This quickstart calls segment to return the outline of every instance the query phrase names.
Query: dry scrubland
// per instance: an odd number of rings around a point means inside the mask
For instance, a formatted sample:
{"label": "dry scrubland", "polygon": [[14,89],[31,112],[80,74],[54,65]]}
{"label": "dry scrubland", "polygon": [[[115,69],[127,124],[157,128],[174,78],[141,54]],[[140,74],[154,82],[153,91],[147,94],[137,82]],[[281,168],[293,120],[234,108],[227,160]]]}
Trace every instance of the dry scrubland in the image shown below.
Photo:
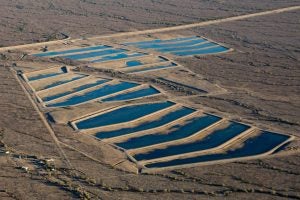
{"label": "dry scrubland", "polygon": [[[300,157],[298,153],[283,157],[185,169],[159,173],[138,175],[120,170],[124,168],[131,171],[125,156],[109,146],[74,133],[68,127],[52,124],[56,135],[51,135],[44,124],[10,69],[15,61],[20,59],[21,53],[1,53],[0,72],[0,195],[0,199],[72,199],[77,198],[112,199],[221,199],[225,197],[229,199],[300,199],[299,165]],[[201,107],[219,112],[258,126],[299,136],[300,124],[300,116],[299,93],[300,89],[299,52],[299,11],[278,14],[182,31],[179,34],[199,34],[226,44],[235,49],[234,52],[213,56],[178,59],[179,63],[213,83],[217,83],[229,92],[217,95],[188,97],[188,100]],[[254,1],[250,3],[243,1],[176,1],[97,1],[41,1],[1,1],[0,12],[0,45],[4,46],[41,41],[63,37],[62,33],[74,37],[96,35],[169,26],[262,11],[268,9],[299,5],[300,1]],[[300,142],[296,141],[288,147],[293,150],[299,147]],[[122,78],[135,80],[140,78],[126,76]],[[27,173],[21,166],[28,166]],[[49,60],[54,64],[60,61]],[[104,73],[109,77],[115,74]]]}

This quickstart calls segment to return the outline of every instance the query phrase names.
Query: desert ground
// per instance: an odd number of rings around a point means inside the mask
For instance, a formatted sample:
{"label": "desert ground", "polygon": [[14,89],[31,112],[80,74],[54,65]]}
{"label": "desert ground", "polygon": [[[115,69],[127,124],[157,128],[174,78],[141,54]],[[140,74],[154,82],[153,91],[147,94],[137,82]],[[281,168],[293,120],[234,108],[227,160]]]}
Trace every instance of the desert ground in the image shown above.
{"label": "desert ground", "polygon": [[[45,45],[0,51],[0,199],[300,199],[300,158],[299,154],[300,108],[300,86],[299,55],[300,43],[299,31],[300,9],[216,24],[164,32],[121,37],[101,38],[101,36],[202,22],[300,5],[300,1],[275,0],[259,1],[255,0],[250,2],[233,0],[225,1],[168,0],[148,1],[144,0],[124,1],[116,0],[112,1],[90,0],[52,1],[17,0],[0,2],[0,45],[4,47],[70,38],[69,46],[84,45],[95,42],[114,45],[147,37],[156,38],[178,35],[188,36],[197,35],[208,38],[230,47],[233,51],[215,55],[185,57],[167,56],[181,67],[172,69],[155,71],[139,74],[122,73],[101,65],[91,65],[87,62],[73,61],[68,59],[36,57],[28,54],[41,52]],[[116,106],[124,106],[128,102],[122,102],[102,104],[95,102],[79,105],[73,108],[44,108],[38,100],[32,87],[43,87],[38,83],[34,86],[21,79],[19,73],[34,73],[38,70],[48,69],[54,66],[74,66],[73,72],[113,79],[151,85],[162,90],[164,94],[132,101],[136,103],[147,101],[173,100],[200,110],[263,129],[295,136],[294,140],[281,147],[281,153],[255,159],[143,173],[137,173],[137,168],[127,157],[124,152],[105,142],[75,130],[69,124],[90,114]],[[66,44],[59,43],[46,45],[49,51]],[[87,39],[99,36],[100,39]]]}

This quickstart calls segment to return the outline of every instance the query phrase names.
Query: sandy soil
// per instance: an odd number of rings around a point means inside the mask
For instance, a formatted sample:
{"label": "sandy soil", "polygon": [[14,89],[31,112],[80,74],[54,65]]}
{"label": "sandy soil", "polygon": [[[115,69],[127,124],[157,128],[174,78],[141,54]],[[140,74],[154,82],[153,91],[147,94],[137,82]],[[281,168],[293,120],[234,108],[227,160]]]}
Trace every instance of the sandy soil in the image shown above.
{"label": "sandy soil", "polygon": [[0,13],[0,34],[1,40],[0,45],[5,46],[49,40],[55,38],[63,38],[62,33],[70,36],[74,38],[124,31],[131,31],[150,28],[171,26],[206,20],[256,12],[264,10],[296,5],[300,2],[296,0],[282,0],[276,1],[272,0],[262,1],[257,0],[249,2],[245,2],[236,0],[224,1],[215,0],[211,1],[200,1],[190,0],[186,1],[168,0],[151,1],[143,0],[126,1],[80,0],[72,0],[66,1],[54,0],[40,0],[36,1],[30,0],[22,0],[10,1],[6,0],[1,2]]}
{"label": "sandy soil", "polygon": [[[70,127],[58,124],[51,124],[55,134],[54,136],[49,132],[10,69],[13,63],[20,58],[20,53],[15,57],[1,54],[0,69],[0,199],[6,199],[124,199],[280,199],[300,199],[299,165],[300,161],[299,153],[261,160],[247,161],[149,174],[137,175],[134,168],[128,162],[125,155],[106,144],[74,132]],[[299,11],[290,12],[177,32],[183,34],[199,34],[226,44],[235,49],[232,53],[213,56],[178,59],[177,61],[213,85],[218,84],[229,92],[210,95],[188,96],[183,100],[203,109],[225,115],[229,115],[253,125],[299,136],[300,125],[299,84],[300,77],[299,68]],[[234,0],[226,1],[155,1],[137,0],[128,2],[118,1],[45,1],[2,1],[0,9],[0,45],[4,46],[34,42],[63,37],[62,33],[76,37],[169,26],[230,16],[295,5],[299,5],[300,1],[257,1],[247,2]],[[142,75],[135,77],[102,71],[87,70],[83,67],[88,72],[112,77],[119,76],[127,80],[150,83],[156,78],[155,72],[149,73],[146,78]],[[172,96],[186,96],[185,92],[174,91],[166,84],[157,84]],[[90,104],[81,106],[88,112],[97,110],[102,106]],[[48,66],[60,64],[60,60],[40,59]],[[69,121],[68,117],[74,117],[75,110],[63,111],[69,114],[60,121]],[[32,71],[33,67],[28,64],[31,58],[24,62],[28,71]],[[170,77],[187,73],[177,70]],[[299,141],[296,141],[289,148],[299,148]],[[198,83],[190,86],[202,87]],[[61,111],[53,110],[59,116]],[[207,88],[214,88],[208,84]]]}

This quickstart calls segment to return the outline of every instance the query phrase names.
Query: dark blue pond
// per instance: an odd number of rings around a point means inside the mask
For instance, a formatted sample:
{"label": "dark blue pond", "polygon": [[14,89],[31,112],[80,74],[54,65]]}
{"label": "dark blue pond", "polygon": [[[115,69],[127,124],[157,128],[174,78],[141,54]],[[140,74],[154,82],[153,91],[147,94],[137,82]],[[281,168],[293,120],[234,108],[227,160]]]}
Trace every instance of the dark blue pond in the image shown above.
{"label": "dark blue pond", "polygon": [[156,94],[159,94],[160,92],[154,88],[152,87],[148,87],[150,88],[145,88],[130,92],[124,94],[120,94],[115,96],[106,98],[100,101],[106,102],[109,101],[117,101],[128,100],[137,98],[144,97]]}
{"label": "dark blue pond", "polygon": [[74,77],[70,79],[58,81],[50,84],[44,87],[43,89],[47,89],[57,86],[67,83],[77,80],[78,80],[87,76],[88,75],[81,75]]}
{"label": "dark blue pond", "polygon": [[202,49],[189,51],[181,51],[175,52],[172,54],[179,56],[186,56],[199,55],[210,54],[214,54],[224,52],[228,50],[229,49],[222,46],[217,46],[215,47],[206,49]]}
{"label": "dark blue pond", "polygon": [[131,121],[163,109],[171,106],[175,104],[171,102],[158,102],[160,103],[145,104],[135,105],[123,107],[94,117],[89,119],[84,120],[77,123],[76,124],[79,130],[80,129],[86,129],[104,126],[114,124]]}
{"label": "dark blue pond", "polygon": [[288,139],[290,137],[283,135],[264,131],[263,133],[259,135],[252,138],[250,138],[244,142],[241,148],[236,149],[227,151],[226,153],[220,153],[207,155],[203,155],[189,158],[184,158],[163,162],[150,164],[146,165],[146,167],[151,168],[170,167],[169,166],[189,164],[210,161],[228,159],[249,156],[254,156],[260,154],[265,153],[269,151]]}
{"label": "dark blue pond", "polygon": [[100,45],[101,46],[97,46],[82,48],[74,49],[59,51],[43,52],[45,53],[32,54],[35,56],[43,57],[52,56],[57,56],[65,54],[76,53],[87,51],[98,50],[102,49],[111,48],[110,46]]}
{"label": "dark blue pond", "polygon": [[130,54],[123,53],[119,54],[111,56],[106,56],[96,60],[91,61],[95,63],[100,62],[111,61],[116,60],[128,58],[137,57],[143,56],[146,55],[142,53],[138,53]]}
{"label": "dark blue pond", "polygon": [[141,61],[137,60],[132,60],[134,61],[130,61],[126,62],[126,66],[129,67],[131,67],[143,65],[143,63]]}
{"label": "dark blue pond", "polygon": [[117,143],[116,145],[117,145],[125,149],[132,149],[139,148],[147,146],[161,143],[185,138],[190,136],[194,134],[211,125],[220,120],[220,118],[215,116],[209,115],[203,115],[205,116],[196,117],[187,121],[185,124],[176,125],[170,128],[168,133],[164,133],[160,132],[149,135],[146,135],[130,139],[124,142]]}
{"label": "dark blue pond", "polygon": [[61,102],[50,104],[48,104],[48,107],[59,107],[76,105],[88,101],[95,99],[124,90],[138,86],[138,84],[134,83],[125,82],[121,82],[121,83],[113,85],[106,85],[100,88],[87,92],[86,93],[73,96]]}
{"label": "dark blue pond", "polygon": [[57,72],[45,74],[40,74],[36,76],[30,77],[27,79],[30,81],[40,80],[41,79],[48,78],[62,74],[64,74],[64,72],[60,71],[62,72]]}
{"label": "dark blue pond", "polygon": [[187,153],[204,150],[207,149],[214,148],[237,136],[248,129],[249,129],[249,126],[237,123],[231,123],[229,126],[223,129],[217,130],[206,136],[202,139],[189,143],[173,145],[166,147],[168,148],[154,150],[150,152],[139,154],[134,155],[135,160],[145,160],[154,159],[162,157],[170,156]]}
{"label": "dark blue pond", "polygon": [[77,60],[89,58],[100,56],[103,56],[111,54],[120,53],[128,51],[129,50],[121,49],[106,49],[108,50],[104,50],[92,52],[79,54],[64,56],[62,56],[62,57],[74,60]]}
{"label": "dark blue pond", "polygon": [[72,93],[81,91],[85,89],[93,87],[104,83],[110,80],[99,80],[97,81],[96,82],[87,84],[77,87],[70,91],[68,91],[61,93],[55,95],[49,96],[42,98],[43,101],[50,101],[67,95],[72,94]]}
{"label": "dark blue pond", "polygon": [[158,127],[169,123],[173,121],[188,115],[196,111],[194,110],[189,108],[183,107],[182,108],[175,111],[169,113],[154,121],[149,121],[142,123],[139,125],[135,127],[128,128],[124,128],[117,130],[105,132],[100,132],[95,134],[96,136],[97,137],[101,139],[110,138],[123,135],[129,134],[135,132],[146,130]]}

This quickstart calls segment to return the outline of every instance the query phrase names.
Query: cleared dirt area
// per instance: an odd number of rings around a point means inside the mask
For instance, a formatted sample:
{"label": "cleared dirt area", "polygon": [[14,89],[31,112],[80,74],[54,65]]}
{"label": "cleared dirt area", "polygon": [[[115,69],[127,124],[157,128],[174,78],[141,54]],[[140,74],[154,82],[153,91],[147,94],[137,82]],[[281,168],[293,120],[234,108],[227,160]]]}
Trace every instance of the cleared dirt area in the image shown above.
{"label": "cleared dirt area", "polygon": [[[181,35],[200,35],[225,44],[235,50],[228,53],[203,57],[197,56],[175,60],[184,67],[172,70],[156,71],[138,75],[129,75],[110,70],[89,68],[84,63],[56,58],[37,58],[25,55],[20,51],[0,53],[0,199],[7,199],[197,199],[300,199],[300,172],[299,139],[282,148],[287,152],[282,156],[259,160],[245,161],[144,174],[136,174],[137,169],[130,163],[125,154],[108,144],[76,132],[66,124],[80,116],[123,103],[105,105],[94,102],[73,108],[54,109],[50,110],[51,118],[40,111],[45,111],[36,101],[26,84],[17,80],[15,70],[22,70],[28,72],[42,69],[64,64],[77,66],[75,71],[103,77],[152,84],[166,92],[168,97],[201,109],[253,125],[259,128],[290,134],[299,137],[300,125],[300,89],[299,52],[300,44],[299,33],[299,10],[282,13],[175,32]],[[63,33],[72,37],[88,36],[170,26],[263,11],[269,9],[300,5],[300,1],[256,1],[248,2],[232,0],[228,1],[152,1],[140,0],[127,2],[119,1],[40,1],[3,1],[0,8],[0,45],[4,46],[42,41],[64,37]],[[157,101],[165,98],[165,96],[151,97],[148,101]],[[209,94],[197,93],[197,89],[203,89],[204,85]],[[131,39],[125,37],[117,40],[124,41]],[[62,123],[53,123],[53,119]]]}

